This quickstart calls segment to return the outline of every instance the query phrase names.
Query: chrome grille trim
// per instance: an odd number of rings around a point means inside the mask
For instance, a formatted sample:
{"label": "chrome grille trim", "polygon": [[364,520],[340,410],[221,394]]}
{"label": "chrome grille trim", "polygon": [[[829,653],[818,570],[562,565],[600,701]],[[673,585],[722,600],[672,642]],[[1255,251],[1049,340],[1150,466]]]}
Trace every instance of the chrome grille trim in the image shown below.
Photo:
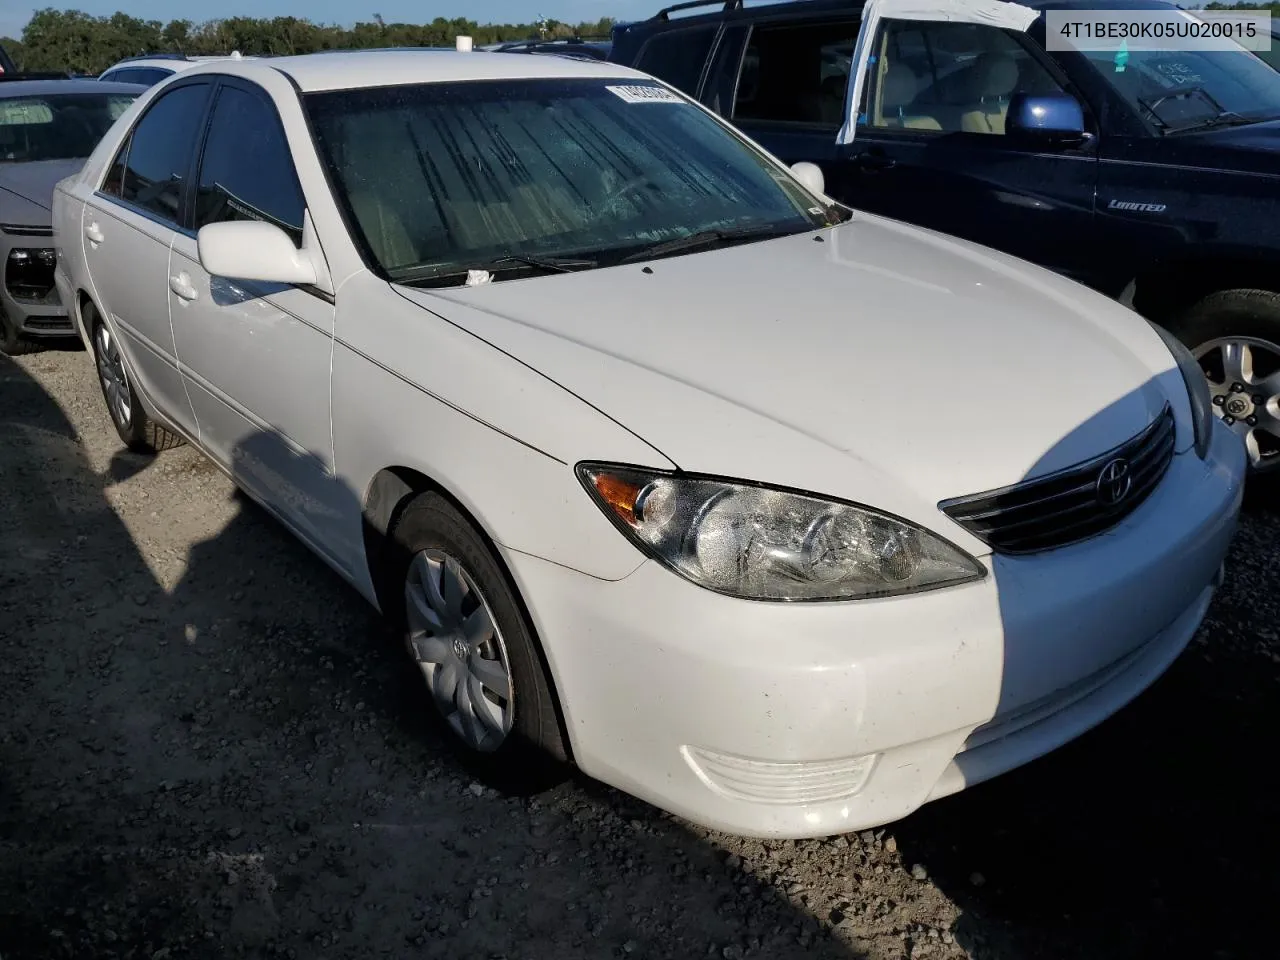
{"label": "chrome grille trim", "polygon": [[[1175,428],[1171,408],[1166,404],[1158,417],[1136,437],[1092,459],[1035,480],[979,494],[947,500],[937,504],[942,511],[997,552],[1005,554],[1023,554],[1058,548],[1102,534],[1130,514],[1151,494],[1168,469],[1175,448]],[[1103,468],[1118,458],[1128,461],[1131,483],[1127,494],[1118,504],[1108,505],[1098,499],[1099,476]]]}

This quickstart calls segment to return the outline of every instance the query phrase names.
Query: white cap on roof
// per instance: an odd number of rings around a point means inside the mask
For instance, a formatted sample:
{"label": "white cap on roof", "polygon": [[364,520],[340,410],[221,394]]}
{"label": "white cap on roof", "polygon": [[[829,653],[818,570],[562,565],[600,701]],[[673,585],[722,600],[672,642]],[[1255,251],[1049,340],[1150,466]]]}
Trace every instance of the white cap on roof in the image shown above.
{"label": "white cap on roof", "polygon": [[456,40],[456,48],[458,52],[472,52],[473,48],[473,38],[469,36],[458,36]]}

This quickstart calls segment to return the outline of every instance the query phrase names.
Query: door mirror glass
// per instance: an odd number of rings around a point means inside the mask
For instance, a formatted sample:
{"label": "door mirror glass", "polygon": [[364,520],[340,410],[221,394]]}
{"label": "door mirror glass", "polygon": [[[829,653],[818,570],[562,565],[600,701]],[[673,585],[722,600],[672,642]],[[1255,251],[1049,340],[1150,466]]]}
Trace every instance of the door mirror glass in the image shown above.
{"label": "door mirror glass", "polygon": [[790,169],[797,180],[811,192],[821,197],[825,196],[825,178],[821,168],[811,162],[800,162],[793,165]]}
{"label": "door mirror glass", "polygon": [[1009,106],[1007,120],[1007,132],[1012,135],[1044,142],[1077,143],[1085,138],[1085,122],[1081,104],[1072,96],[1065,93],[1051,93],[1034,95],[1018,94],[1013,97]]}
{"label": "door mirror glass", "polygon": [[316,270],[305,250],[299,250],[285,231],[273,224],[260,221],[225,221],[206,225],[196,234],[200,264],[211,276],[240,279],[265,283],[298,284],[315,284],[317,279]]}

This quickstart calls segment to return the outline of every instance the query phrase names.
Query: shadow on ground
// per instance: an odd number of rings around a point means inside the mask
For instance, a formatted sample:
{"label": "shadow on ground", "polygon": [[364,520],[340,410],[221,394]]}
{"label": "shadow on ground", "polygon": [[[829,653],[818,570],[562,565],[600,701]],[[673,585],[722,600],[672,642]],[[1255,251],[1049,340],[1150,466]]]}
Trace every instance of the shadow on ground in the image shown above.
{"label": "shadow on ground", "polygon": [[[536,958],[673,957],[851,958],[858,955],[770,888],[725,865],[724,855],[675,820],[610,791],[569,784],[534,800],[503,798],[470,781],[443,746],[403,651],[361,600],[260,510],[242,501],[227,525],[189,551],[186,574],[172,591],[164,588],[151,567],[186,545],[165,530],[191,492],[185,476],[206,469],[191,451],[174,451],[155,462],[124,453],[96,472],[64,411],[20,365],[0,357],[0,686],[0,954],[7,960],[38,957],[429,956]],[[131,532],[105,491],[145,470],[153,500]]]}
{"label": "shadow on ground", "polygon": [[1101,727],[1050,756],[989,783],[927,807],[893,829],[906,858],[928,864],[930,876],[965,913],[955,933],[974,956],[1078,958],[1259,958],[1276,956],[1274,906],[1280,896],[1280,827],[1276,816],[1270,746],[1280,725],[1280,650],[1275,627],[1280,606],[1280,572],[1272,559],[1280,539],[1280,510],[1251,490],[1247,513],[1228,561],[1228,577],[1194,643],[1152,689]]}

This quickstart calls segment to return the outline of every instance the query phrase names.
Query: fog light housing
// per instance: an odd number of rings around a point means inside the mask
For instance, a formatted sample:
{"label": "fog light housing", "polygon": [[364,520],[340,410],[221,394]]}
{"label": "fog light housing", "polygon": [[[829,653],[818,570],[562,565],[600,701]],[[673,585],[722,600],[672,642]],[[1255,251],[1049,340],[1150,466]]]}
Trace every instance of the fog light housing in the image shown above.
{"label": "fog light housing", "polygon": [[55,288],[54,277],[57,260],[56,251],[52,248],[16,248],[10,251],[5,266],[5,287],[16,300],[42,302],[48,300]]}

